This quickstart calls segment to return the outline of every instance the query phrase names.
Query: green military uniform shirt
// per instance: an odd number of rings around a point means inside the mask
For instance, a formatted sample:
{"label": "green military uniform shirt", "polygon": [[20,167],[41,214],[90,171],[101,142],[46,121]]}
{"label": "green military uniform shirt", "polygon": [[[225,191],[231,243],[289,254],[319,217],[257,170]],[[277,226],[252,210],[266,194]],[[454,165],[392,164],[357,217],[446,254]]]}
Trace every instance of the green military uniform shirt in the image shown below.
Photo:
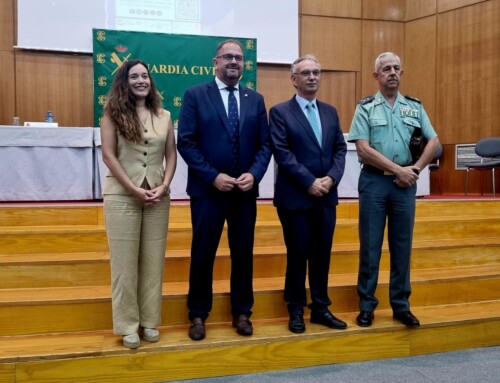
{"label": "green military uniform shirt", "polygon": [[368,140],[371,147],[393,162],[402,166],[406,166],[412,163],[412,159],[409,147],[410,140],[415,128],[421,128],[423,137],[429,140],[437,135],[420,101],[413,98],[402,96],[399,92],[393,108],[381,93],[377,92],[374,97],[369,97],[359,102],[356,108],[354,117],[349,132],[348,141],[353,142],[357,140]]}

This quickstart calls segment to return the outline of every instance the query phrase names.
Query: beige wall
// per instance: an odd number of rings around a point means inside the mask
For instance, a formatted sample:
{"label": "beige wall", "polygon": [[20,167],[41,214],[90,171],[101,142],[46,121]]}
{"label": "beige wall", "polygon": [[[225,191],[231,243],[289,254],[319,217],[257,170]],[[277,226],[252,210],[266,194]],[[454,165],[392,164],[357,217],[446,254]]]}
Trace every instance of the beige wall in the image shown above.
{"label": "beige wall", "polygon": [[[301,0],[299,10],[300,54],[314,53],[321,62],[324,73],[319,98],[337,106],[343,131],[348,131],[357,100],[374,92],[377,87],[371,76],[374,60],[378,53],[389,50],[398,53],[402,59],[405,71],[401,91],[421,99],[445,147],[445,153],[439,173],[441,190],[445,193],[464,193],[464,172],[454,170],[454,144],[469,143],[488,136],[500,136],[500,123],[496,115],[500,101],[500,0]],[[21,121],[40,120],[48,109],[52,110],[61,126],[93,126],[93,76],[91,55],[15,50],[15,0],[1,0],[0,5],[0,96],[0,124],[10,124],[14,115],[20,116]],[[295,91],[290,82],[288,65],[261,64],[258,69],[259,90],[265,97],[268,108],[291,97]],[[471,185],[478,184],[474,174]],[[480,190],[473,185],[472,192]]]}

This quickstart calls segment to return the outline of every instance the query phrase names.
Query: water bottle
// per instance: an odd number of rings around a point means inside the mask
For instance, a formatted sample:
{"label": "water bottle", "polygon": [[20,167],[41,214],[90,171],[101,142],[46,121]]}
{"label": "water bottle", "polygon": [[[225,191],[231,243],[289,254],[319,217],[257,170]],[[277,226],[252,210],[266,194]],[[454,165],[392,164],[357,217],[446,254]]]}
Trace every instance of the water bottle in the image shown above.
{"label": "water bottle", "polygon": [[54,122],[54,117],[51,111],[48,111],[45,116],[45,122],[52,123]]}

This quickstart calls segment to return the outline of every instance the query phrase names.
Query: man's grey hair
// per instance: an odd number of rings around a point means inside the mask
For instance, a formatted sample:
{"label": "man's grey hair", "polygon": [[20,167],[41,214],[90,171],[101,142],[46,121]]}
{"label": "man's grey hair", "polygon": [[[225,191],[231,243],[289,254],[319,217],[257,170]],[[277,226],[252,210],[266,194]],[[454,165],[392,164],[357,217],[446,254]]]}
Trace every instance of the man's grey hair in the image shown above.
{"label": "man's grey hair", "polygon": [[400,62],[401,64],[401,61],[398,55],[392,52],[384,52],[380,54],[379,55],[375,61],[375,72],[379,72],[381,68],[381,61],[383,57],[388,56],[393,56],[397,58]]}
{"label": "man's grey hair", "polygon": [[306,54],[306,55],[300,57],[293,62],[291,66],[291,75],[294,75],[295,73],[296,66],[301,62],[307,60],[312,61],[316,63],[320,66],[320,62],[319,61],[314,55],[310,54]]}

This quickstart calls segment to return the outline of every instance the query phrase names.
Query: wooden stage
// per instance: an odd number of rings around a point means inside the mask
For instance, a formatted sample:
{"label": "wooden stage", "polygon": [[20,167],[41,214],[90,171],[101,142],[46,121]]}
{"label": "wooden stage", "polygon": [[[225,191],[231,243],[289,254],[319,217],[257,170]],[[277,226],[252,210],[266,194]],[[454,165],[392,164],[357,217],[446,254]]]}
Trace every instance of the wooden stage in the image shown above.
{"label": "wooden stage", "polygon": [[155,382],[267,371],[310,366],[416,355],[500,344],[500,199],[418,199],[412,262],[412,310],[422,322],[421,328],[409,329],[393,320],[388,301],[388,254],[385,246],[377,295],[380,300],[373,327],[361,328],[354,322],[359,309],[356,288],[359,248],[357,229],[358,204],[356,200],[340,201],[330,272],[330,290],[333,313],[348,323],[348,330],[333,330],[306,322],[307,330],[303,335],[288,332],[286,307],[283,301],[285,250],[280,224],[271,202],[259,202],[255,247],[254,272],[255,304],[253,312],[254,335],[248,338],[237,335],[231,325],[228,291],[229,257],[226,237],[222,238],[214,274],[214,307],[208,322],[206,339],[198,342],[189,340],[186,304],[191,233],[189,207],[185,202],[172,204],[164,277],[164,298],[161,340],[154,344],[143,343],[136,351],[121,346],[121,338],[112,335],[109,261],[101,203],[0,204],[0,383],[82,382]]}

